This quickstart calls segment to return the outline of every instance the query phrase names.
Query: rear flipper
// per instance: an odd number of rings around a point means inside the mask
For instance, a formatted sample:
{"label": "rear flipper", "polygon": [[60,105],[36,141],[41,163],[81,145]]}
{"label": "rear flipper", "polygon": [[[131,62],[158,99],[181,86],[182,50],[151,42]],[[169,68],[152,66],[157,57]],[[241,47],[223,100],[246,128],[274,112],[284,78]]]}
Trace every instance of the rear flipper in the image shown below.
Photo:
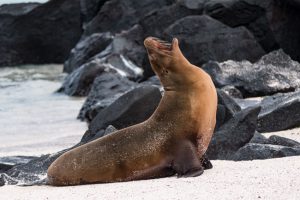
{"label": "rear flipper", "polygon": [[200,160],[200,161],[202,164],[202,165],[205,170],[208,169],[212,169],[213,167],[213,166],[206,154],[207,153],[205,153]]}
{"label": "rear flipper", "polygon": [[197,153],[196,148],[191,142],[187,141],[182,144],[179,147],[175,156],[174,162],[173,164],[173,168],[176,172],[179,178],[180,177],[195,177],[201,175],[204,171],[204,167],[203,169],[202,164],[197,156]]}

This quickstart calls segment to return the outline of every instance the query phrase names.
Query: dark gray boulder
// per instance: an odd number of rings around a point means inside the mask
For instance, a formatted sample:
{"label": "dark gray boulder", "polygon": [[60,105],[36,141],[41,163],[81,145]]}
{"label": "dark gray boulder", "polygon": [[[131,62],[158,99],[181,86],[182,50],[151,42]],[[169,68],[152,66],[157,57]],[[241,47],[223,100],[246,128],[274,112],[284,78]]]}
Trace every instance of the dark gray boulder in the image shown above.
{"label": "dark gray boulder", "polygon": [[34,184],[34,183],[38,184],[40,181],[45,184],[46,182],[45,177],[46,179],[47,170],[51,163],[63,153],[70,149],[68,149],[62,151],[55,154],[49,154],[36,158],[33,159],[27,163],[23,164],[20,164],[13,167],[4,173],[0,175],[0,182],[2,178],[2,180],[5,184],[14,185],[19,183],[26,184]]}
{"label": "dark gray boulder", "polygon": [[95,55],[91,60],[97,59],[101,63],[109,65],[114,68],[120,73],[132,80],[138,80],[143,77],[143,73],[142,64],[146,57],[146,53],[145,49],[143,45],[143,32],[140,26],[136,25],[130,29],[119,34],[116,34],[112,41],[107,47],[107,48]]}
{"label": "dark gray boulder", "polygon": [[108,31],[114,33],[118,33],[122,31],[122,30],[126,30],[130,28],[134,25],[144,16],[149,12],[167,5],[174,3],[174,0],[146,0],[142,1],[138,0],[130,0],[124,1],[114,0],[110,0],[105,3],[95,17],[86,25],[84,34],[85,36],[90,35],[94,33],[101,32],[106,32]]}
{"label": "dark gray boulder", "polygon": [[271,51],[279,48],[273,33],[270,27],[270,24],[267,17],[267,13],[266,8],[271,7],[271,1],[267,0],[266,1],[248,0],[212,0],[206,2],[204,6],[205,13],[227,25],[231,27],[244,26],[249,29],[267,53]]}
{"label": "dark gray boulder", "polygon": [[222,63],[212,62],[208,63],[202,67],[203,69],[210,74],[213,80],[217,87],[222,87],[228,85],[233,85],[242,92],[244,97],[273,95],[272,94],[280,92],[286,92],[293,91],[300,86],[300,65],[298,62],[294,61],[286,54],[282,50],[278,50],[268,54],[264,56],[257,62],[253,64],[247,61],[238,62],[230,60]]}
{"label": "dark gray boulder", "polygon": [[200,16],[187,16],[177,21],[165,30],[165,37],[170,38],[177,37],[180,42],[180,46],[184,54],[190,62],[198,66],[199,66],[211,60],[216,61],[224,61],[230,59],[237,60],[241,60],[245,59],[255,61],[259,59],[265,52],[257,42],[251,33],[247,29],[243,27],[231,28],[224,24],[206,15]]}
{"label": "dark gray boulder", "polygon": [[249,142],[250,143],[267,144],[268,139],[262,134],[256,131],[255,133]]}
{"label": "dark gray boulder", "polygon": [[176,21],[184,17],[191,15],[201,15],[203,10],[203,0],[180,0],[173,4],[168,6],[163,7],[159,9],[156,9],[149,13],[143,18],[139,21],[139,23],[143,29],[145,33],[145,36],[152,36],[160,38],[164,38],[163,32],[165,29]]}
{"label": "dark gray boulder", "polygon": [[106,1],[109,1],[107,0],[80,0],[81,17],[83,22],[83,27],[85,27],[87,23],[91,21],[97,14],[100,10]]}
{"label": "dark gray boulder", "polygon": [[268,144],[279,145],[289,147],[299,147],[300,149],[300,143],[291,139],[282,137],[281,136],[273,135],[268,138]]}
{"label": "dark gray boulder", "polygon": [[295,60],[300,61],[300,54],[299,50],[300,46],[300,26],[298,25],[300,18],[300,7],[299,1],[295,0],[272,0],[272,6],[268,7],[267,9],[270,13],[268,20],[269,20],[270,26],[277,42],[283,50]]}
{"label": "dark gray boulder", "polygon": [[232,98],[222,90],[217,90],[218,100],[217,117],[216,115],[217,120],[216,121],[216,125],[215,130],[216,130],[224,124],[230,119],[237,113],[242,110],[241,109],[240,106],[236,103],[234,99]]}
{"label": "dark gray boulder", "polygon": [[16,16],[23,15],[28,13],[38,6],[42,4],[38,3],[17,3],[15,4],[4,4],[0,5],[0,16],[7,15]]}
{"label": "dark gray boulder", "polygon": [[260,111],[260,107],[251,107],[253,108],[248,108],[237,113],[226,123],[219,128],[213,135],[209,146],[207,152],[207,156],[211,159],[233,159],[233,155],[242,147],[249,142],[255,133],[257,122],[257,117]]}
{"label": "dark gray boulder", "polygon": [[118,74],[112,73],[103,73],[97,77],[94,81],[92,85],[92,87],[86,100],[80,111],[78,118],[82,120],[86,120],[89,121],[93,119],[90,119],[88,114],[91,110],[92,108],[96,106],[105,107],[112,103],[115,98],[113,98],[117,95],[118,96],[131,89],[137,84],[129,80],[125,77]]}
{"label": "dark gray boulder", "polygon": [[60,87],[59,92],[63,92],[68,95],[73,96],[87,96],[89,93],[91,89],[93,83],[97,76],[108,73],[113,73],[117,74],[117,71],[109,66],[109,65],[102,64],[101,62],[96,62],[99,60],[92,60],[92,61],[83,65],[79,68],[74,71],[66,77],[61,88]]}
{"label": "dark gray boulder", "polygon": [[[7,171],[13,167],[15,165],[8,164],[4,163],[6,164],[2,163],[0,163],[0,173],[6,172]],[[0,185],[1,187],[1,182]]]}
{"label": "dark gray boulder", "polygon": [[65,61],[64,66],[64,72],[70,73],[85,63],[91,58],[105,49],[111,42],[113,38],[113,37],[110,33],[106,32],[107,33],[97,33],[93,34],[90,36],[85,38],[78,43],[76,45],[71,51],[69,56],[67,60]]}
{"label": "dark gray boulder", "polygon": [[25,64],[63,63],[70,51],[78,41],[82,33],[80,13],[80,5],[79,0],[51,0],[32,9],[30,12],[9,18],[1,16],[0,21],[0,66],[7,66]]}
{"label": "dark gray boulder", "polygon": [[247,144],[238,150],[233,157],[233,161],[234,160],[238,161],[243,160],[266,159],[277,158],[291,156],[296,156],[300,155],[300,147],[290,147],[278,145],[264,144],[260,144],[251,143]]}
{"label": "dark gray boulder", "polygon": [[90,130],[87,130],[81,139],[80,143],[84,143],[83,144],[94,140],[104,136],[107,135],[108,135],[118,130],[114,126],[110,125],[104,130],[98,131],[98,132],[93,134]]}
{"label": "dark gray boulder", "polygon": [[226,0],[228,1],[220,0],[212,0],[206,2],[204,7],[205,11],[205,15],[206,14],[222,22],[223,23],[233,27],[244,25],[246,25],[254,21],[265,14],[265,10],[261,7],[259,6],[246,1],[240,0]]}
{"label": "dark gray boulder", "polygon": [[6,185],[15,185],[19,182],[17,180],[9,176],[4,173],[2,174],[0,174],[0,187]]}
{"label": "dark gray boulder", "polygon": [[266,138],[263,134],[256,132],[253,137],[250,141],[249,143],[266,144],[277,145],[289,147],[300,147],[300,143],[294,140],[287,138],[276,135],[273,135],[268,138]]}
{"label": "dark gray boulder", "polygon": [[227,94],[234,98],[243,99],[243,95],[242,95],[241,91],[239,91],[236,87],[228,85],[221,88],[221,90],[225,92]]}
{"label": "dark gray boulder", "polygon": [[108,107],[102,110],[97,115],[92,121],[89,126],[89,130],[92,135],[94,135],[101,131],[106,130],[107,126],[112,125],[118,129],[121,129],[144,121],[150,117],[153,113],[157,107],[159,103],[161,98],[161,94],[158,88],[153,86],[141,86],[130,91],[126,93],[119,98]]}
{"label": "dark gray boulder", "polygon": [[258,119],[258,132],[270,132],[284,130],[296,127],[300,125],[300,91],[291,93],[285,94],[276,94],[276,95],[264,98],[261,103],[262,109]]}

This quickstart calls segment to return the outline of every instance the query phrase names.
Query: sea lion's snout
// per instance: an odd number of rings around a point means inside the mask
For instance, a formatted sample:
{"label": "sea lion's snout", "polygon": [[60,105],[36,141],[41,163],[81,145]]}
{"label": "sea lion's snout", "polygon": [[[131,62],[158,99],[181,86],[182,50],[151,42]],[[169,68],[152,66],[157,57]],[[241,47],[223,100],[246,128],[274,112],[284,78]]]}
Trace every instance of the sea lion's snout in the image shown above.
{"label": "sea lion's snout", "polygon": [[149,49],[153,49],[167,51],[172,51],[172,44],[166,41],[159,39],[155,37],[147,37],[144,41],[144,42],[145,47],[149,50]]}

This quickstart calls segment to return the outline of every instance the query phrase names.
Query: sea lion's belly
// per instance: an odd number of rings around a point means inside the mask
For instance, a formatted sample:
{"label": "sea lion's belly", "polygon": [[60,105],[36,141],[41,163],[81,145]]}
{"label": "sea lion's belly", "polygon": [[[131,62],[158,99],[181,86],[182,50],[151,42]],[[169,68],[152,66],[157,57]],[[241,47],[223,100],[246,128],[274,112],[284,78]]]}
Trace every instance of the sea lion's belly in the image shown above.
{"label": "sea lion's belly", "polygon": [[[144,179],[149,178],[153,175],[147,173],[147,170],[155,166],[161,166],[162,163],[165,164],[167,151],[164,150],[164,146],[167,139],[166,134],[160,133],[154,128],[136,125],[116,132],[104,137],[76,148],[64,154],[55,161],[49,168],[48,173],[49,181],[56,185],[55,182],[65,185],[70,185],[88,183],[122,181],[134,179]],[[51,174],[57,174],[53,178]]]}

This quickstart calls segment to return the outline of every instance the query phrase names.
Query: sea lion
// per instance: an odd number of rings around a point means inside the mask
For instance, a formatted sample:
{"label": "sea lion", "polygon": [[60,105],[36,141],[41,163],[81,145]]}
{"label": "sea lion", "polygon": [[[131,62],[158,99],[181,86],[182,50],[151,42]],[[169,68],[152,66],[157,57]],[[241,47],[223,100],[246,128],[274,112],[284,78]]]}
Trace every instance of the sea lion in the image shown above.
{"label": "sea lion", "polygon": [[216,121],[217,96],[215,87],[209,75],[199,68],[191,64],[183,55],[179,47],[177,39],[173,39],[171,44],[152,37],[147,37],[144,42],[152,68],[159,78],[164,88],[165,92],[157,108],[151,117],[144,122],[115,132],[71,150],[65,153],[52,163],[48,170],[48,183],[52,185],[72,185],[94,183],[101,183],[125,181],[163,177],[174,175],[189,177],[201,175],[204,169],[203,166],[207,165],[203,156],[208,146],[211,139]]}

